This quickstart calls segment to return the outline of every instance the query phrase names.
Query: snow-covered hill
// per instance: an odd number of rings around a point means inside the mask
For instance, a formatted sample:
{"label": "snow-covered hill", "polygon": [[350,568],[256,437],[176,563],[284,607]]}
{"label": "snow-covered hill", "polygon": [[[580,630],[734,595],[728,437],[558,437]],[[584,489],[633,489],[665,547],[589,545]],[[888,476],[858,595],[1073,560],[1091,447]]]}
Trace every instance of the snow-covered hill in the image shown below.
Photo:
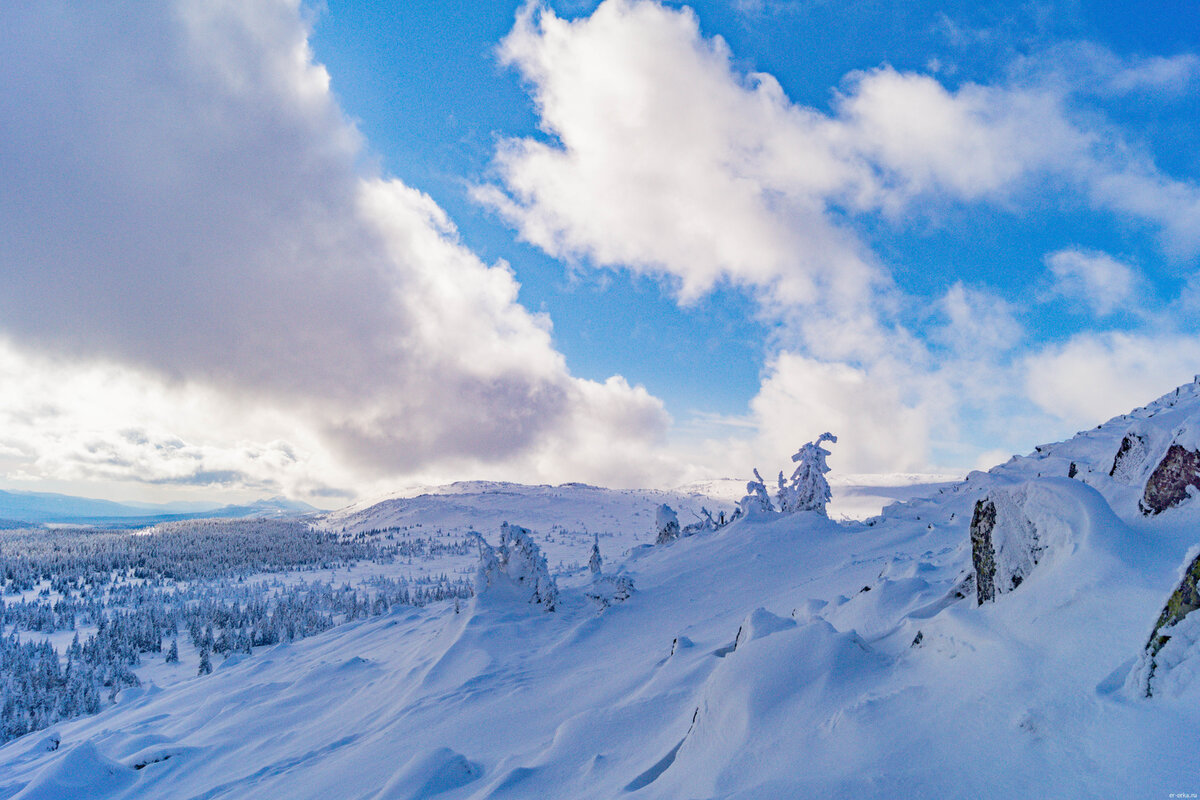
{"label": "snow-covered hill", "polygon": [[[1157,797],[1194,792],[1200,761],[1192,734],[1200,725],[1200,645],[1185,623],[1170,629],[1151,697],[1146,697],[1145,646],[1200,534],[1200,501],[1195,498],[1200,382],[1103,425],[859,522],[834,522],[813,513],[751,518],[661,546],[633,546],[628,558],[616,559],[617,536],[599,539],[606,571],[633,580],[632,596],[602,608],[587,574],[564,575],[552,614],[508,591],[488,591],[457,607],[447,602],[347,624],[315,637],[224,662],[213,674],[164,689],[127,690],[110,710],[17,739],[0,749],[0,797],[307,798],[494,798]],[[616,535],[635,525],[644,542],[648,506],[623,511],[587,487],[540,487],[532,493],[492,485],[350,509],[328,517],[325,525],[347,531],[418,525],[473,525],[495,543],[499,521],[572,530],[602,518]]]}
{"label": "snow-covered hill", "polygon": [[532,486],[500,482],[468,481],[365,501],[326,515],[318,523],[322,528],[350,533],[418,525],[458,530],[494,531],[505,521],[520,521],[528,527],[548,530],[552,528],[587,532],[590,544],[591,534],[621,535],[635,531],[644,535],[652,528],[655,507],[663,503],[670,503],[689,519],[701,519],[701,509],[706,507],[715,514],[722,510],[731,511],[738,497],[724,498],[693,491],[616,490],[575,483],[552,486]]}

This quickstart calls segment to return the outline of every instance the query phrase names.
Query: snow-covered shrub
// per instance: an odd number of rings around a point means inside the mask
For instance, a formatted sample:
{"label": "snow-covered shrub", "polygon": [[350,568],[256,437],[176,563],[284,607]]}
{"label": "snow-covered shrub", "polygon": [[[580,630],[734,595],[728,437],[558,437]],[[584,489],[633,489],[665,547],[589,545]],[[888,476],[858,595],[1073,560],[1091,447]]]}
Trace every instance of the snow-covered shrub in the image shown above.
{"label": "snow-covered shrub", "polygon": [[699,533],[716,530],[719,527],[717,523],[706,509],[702,508],[703,517],[694,523],[690,523],[681,529],[680,534],[683,537],[693,536]]}
{"label": "snow-covered shrub", "polygon": [[656,511],[655,526],[657,534],[655,543],[659,545],[668,543],[680,537],[681,531],[677,514],[669,505],[661,504]]}
{"label": "snow-covered shrub", "polygon": [[765,483],[757,469],[754,469],[755,480],[747,482],[746,494],[739,503],[739,511],[745,516],[750,517],[767,512],[774,511]]}
{"label": "snow-covered shrub", "polygon": [[816,441],[805,444],[791,459],[797,465],[790,479],[785,482],[782,471],[779,476],[777,497],[779,510],[785,513],[793,513],[803,511],[816,511],[822,514],[826,513],[825,507],[831,498],[831,491],[825,476],[830,470],[825,460],[831,453],[820,445],[825,442],[837,443],[837,436],[827,432],[820,435]]}
{"label": "snow-covered shrub", "polygon": [[531,604],[542,605],[546,611],[554,611],[558,601],[558,589],[555,581],[549,572],[546,560],[527,529],[506,522],[502,525],[499,547],[493,548],[479,536],[478,542],[480,558],[476,573],[475,586],[476,595],[483,595],[502,583],[512,587]]}
{"label": "snow-covered shrub", "polygon": [[602,608],[606,608],[614,604],[623,602],[629,599],[635,591],[633,578],[625,574],[615,575],[597,575],[591,584],[585,591],[585,595]]}
{"label": "snow-covered shrub", "polygon": [[768,636],[779,631],[796,627],[797,623],[795,619],[778,616],[760,607],[750,613],[743,621],[739,627],[734,639],[733,651],[747,642]]}

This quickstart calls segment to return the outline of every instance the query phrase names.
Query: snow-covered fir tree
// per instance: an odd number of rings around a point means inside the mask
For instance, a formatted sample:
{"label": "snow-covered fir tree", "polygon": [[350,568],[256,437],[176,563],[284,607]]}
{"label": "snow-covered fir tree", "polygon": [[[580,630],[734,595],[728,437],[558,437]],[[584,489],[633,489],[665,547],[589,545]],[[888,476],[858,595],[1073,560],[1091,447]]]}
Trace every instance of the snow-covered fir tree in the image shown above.
{"label": "snow-covered fir tree", "polygon": [[815,511],[826,515],[826,505],[831,498],[831,489],[825,476],[830,470],[825,460],[831,453],[820,445],[825,442],[837,443],[837,437],[826,431],[813,442],[807,443],[791,458],[797,465],[790,479],[786,482],[781,471],[777,498],[780,511],[787,513],[806,511]]}
{"label": "snow-covered fir tree", "polygon": [[212,673],[212,668],[208,646],[206,642],[200,649],[200,658],[198,670],[198,677]]}
{"label": "snow-covered fir tree", "polygon": [[179,657],[177,640],[172,640],[171,645],[165,659],[165,663],[179,663]]}

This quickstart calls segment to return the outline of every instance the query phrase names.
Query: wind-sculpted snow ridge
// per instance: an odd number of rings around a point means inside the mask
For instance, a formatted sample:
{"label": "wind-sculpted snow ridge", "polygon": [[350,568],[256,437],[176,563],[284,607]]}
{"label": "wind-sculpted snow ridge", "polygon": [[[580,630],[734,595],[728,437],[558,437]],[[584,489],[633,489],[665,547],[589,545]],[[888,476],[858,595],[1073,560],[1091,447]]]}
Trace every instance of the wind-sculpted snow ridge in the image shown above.
{"label": "wind-sculpted snow ridge", "polygon": [[[1200,727],[1200,654],[1190,549],[1200,538],[1200,501],[1188,496],[1156,513],[1145,514],[1146,486],[1173,444],[1185,449],[1200,399],[1191,384],[1146,407],[920,499],[891,507],[868,522],[837,522],[813,513],[753,516],[656,547],[653,512],[635,519],[638,545],[625,558],[606,546],[602,569],[637,584],[622,602],[599,604],[587,596],[596,578],[586,567],[560,580],[554,614],[521,596],[398,609],[218,666],[210,676],[121,694],[115,707],[0,747],[0,796],[124,798],[252,797],[473,800],[488,798],[634,798],[1159,797],[1192,792],[1200,764],[1193,733]],[[993,563],[1004,559],[998,536],[1023,547],[1007,565],[1005,589],[980,604],[971,522],[989,498],[994,504]],[[1148,643],[1164,636],[1150,698],[1139,683]],[[1114,464],[1131,430],[1144,438],[1144,449],[1119,470]],[[497,542],[499,523],[480,532]]]}

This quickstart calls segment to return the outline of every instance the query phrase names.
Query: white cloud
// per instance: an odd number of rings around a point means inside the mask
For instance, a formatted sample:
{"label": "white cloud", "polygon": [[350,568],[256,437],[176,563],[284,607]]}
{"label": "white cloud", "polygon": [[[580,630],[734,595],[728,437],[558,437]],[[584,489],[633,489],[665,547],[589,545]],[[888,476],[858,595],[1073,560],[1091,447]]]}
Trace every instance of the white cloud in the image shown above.
{"label": "white cloud", "polygon": [[1091,93],[1099,95],[1148,95],[1169,98],[1183,94],[1200,73],[1200,57],[1190,53],[1182,53],[1171,56],[1120,56],[1105,47],[1086,41],[1073,41],[1058,44],[1048,49],[1017,60],[1011,70],[1026,80],[1059,84],[1064,92]]}
{"label": "white cloud", "polygon": [[1058,251],[1047,255],[1045,261],[1053,279],[1053,292],[1064,297],[1081,301],[1099,316],[1105,316],[1119,310],[1134,311],[1142,307],[1141,299],[1136,296],[1140,282],[1138,275],[1132,267],[1103,253],[1072,248]]}
{"label": "white cloud", "polygon": [[930,338],[958,357],[970,359],[983,354],[1003,354],[1016,348],[1024,338],[1023,328],[1016,318],[1014,306],[1001,298],[979,289],[968,288],[959,281],[950,286],[937,306],[945,322],[933,330]]}
{"label": "white cloud", "polygon": [[1049,348],[1030,357],[1026,364],[1026,389],[1029,396],[1040,408],[1053,415],[1079,424],[1098,423],[1142,405],[1191,379],[1200,368],[1200,338],[1192,336],[1111,333],[1101,334],[1086,333],[1075,336],[1063,345]]}
{"label": "white cloud", "polygon": [[[1200,249],[1200,187],[1166,176],[1115,128],[1073,111],[1073,93],[1056,81],[987,86],[966,83],[952,92],[932,77],[884,67],[850,75],[829,113],[791,102],[771,75],[738,73],[723,39],[703,37],[694,13],[640,0],[606,0],[588,17],[568,21],[537,5],[521,13],[500,54],[527,79],[548,139],[507,139],[494,159],[501,184],[480,187],[476,196],[512,221],[523,237],[558,257],[586,256],[599,265],[620,266],[672,276],[685,302],[722,281],[768,288],[782,304],[864,301],[889,278],[854,230],[856,217],[884,210],[897,223],[937,203],[987,201],[1009,206],[1051,179],[1071,186],[1090,203],[1157,224],[1167,244],[1182,253]],[[1109,77],[1133,80],[1149,61],[1108,68]]]}
{"label": "white cloud", "polygon": [[[599,384],[574,378],[550,340],[549,321],[519,306],[516,280],[506,264],[486,265],[459,242],[452,223],[428,196],[367,169],[361,137],[336,104],[325,69],[312,61],[304,12],[297,0],[246,2],[183,1],[130,7],[25,5],[7,12],[0,36],[0,158],[0,332],[8,337],[10,374],[19,360],[40,377],[36,396],[58,409],[53,437],[21,428],[46,422],[21,423],[24,399],[7,392],[1,402],[26,457],[21,470],[63,478],[138,479],[258,487],[275,471],[292,492],[323,481],[356,490],[374,479],[437,478],[518,473],[528,479],[568,478],[640,483],[657,464],[644,453],[669,424],[660,401],[618,379]],[[128,406],[103,399],[93,415],[57,388],[89,374],[85,396],[136,398]],[[192,411],[208,425],[191,424]]]}
{"label": "white cloud", "polygon": [[263,494],[284,493],[328,501],[346,496],[327,481],[345,479],[345,472],[329,461],[302,416],[283,409],[243,403],[236,398],[202,385],[166,381],[113,362],[34,356],[4,341],[0,346],[0,469],[10,480],[51,481],[64,486],[77,481],[108,486],[135,483],[150,487],[149,493],[158,496],[214,486]]}
{"label": "white cloud", "polygon": [[702,39],[694,14],[643,3],[607,2],[586,19],[570,22],[535,7],[522,14],[501,52],[530,81],[543,126],[554,141],[507,140],[499,150],[495,163],[506,188],[482,187],[477,195],[517,224],[523,237],[557,256],[585,255],[602,264],[621,265],[675,277],[683,300],[693,299],[721,280],[771,287],[787,302],[805,302],[833,291],[857,300],[876,273],[861,245],[826,214],[826,197],[867,178],[855,174],[864,167],[839,156],[837,132],[818,115],[788,103],[776,81],[768,75],[738,76],[730,70],[730,54],[722,39]]}
{"label": "white cloud", "polygon": [[768,470],[774,465],[784,465],[798,446],[828,430],[840,435],[836,463],[839,472],[896,472],[919,471],[930,466],[931,406],[921,398],[905,397],[900,387],[905,383],[902,375],[891,374],[882,364],[869,371],[843,364],[822,362],[793,353],[782,353],[768,367],[761,389],[750,405],[761,437],[754,450]]}

